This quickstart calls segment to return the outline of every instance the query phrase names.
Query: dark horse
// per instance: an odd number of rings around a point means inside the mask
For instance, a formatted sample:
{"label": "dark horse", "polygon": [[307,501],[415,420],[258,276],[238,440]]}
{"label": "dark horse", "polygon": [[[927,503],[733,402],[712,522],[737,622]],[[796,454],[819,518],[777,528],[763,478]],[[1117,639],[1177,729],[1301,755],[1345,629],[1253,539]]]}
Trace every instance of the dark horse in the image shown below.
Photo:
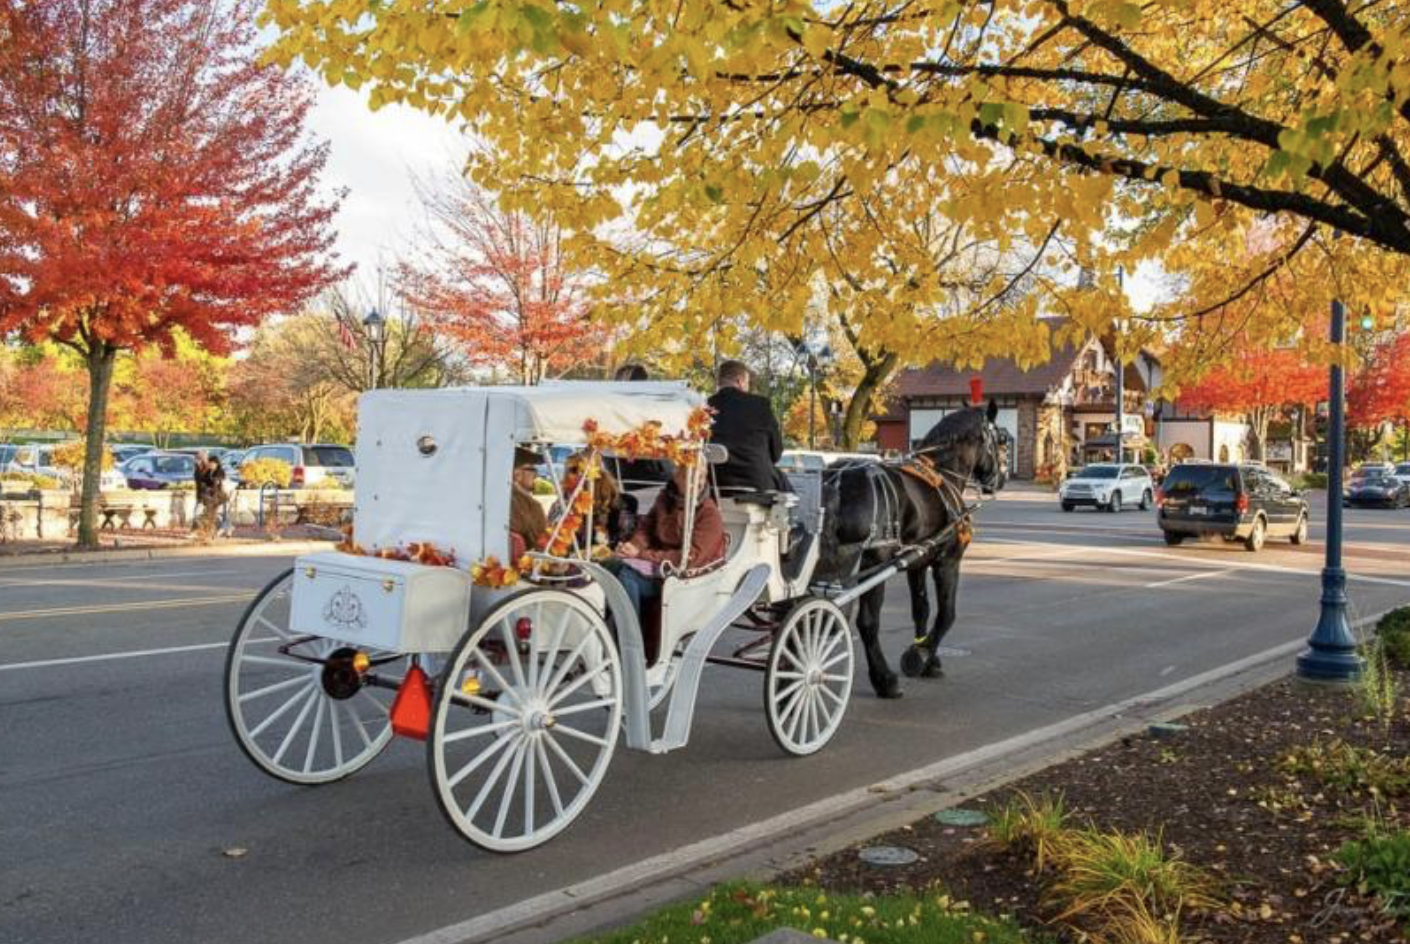
{"label": "dark horse", "polygon": [[[970,536],[963,490],[972,483],[988,493],[1003,487],[1006,474],[1003,436],[994,424],[998,407],[991,401],[987,409],[967,408],[948,415],[929,432],[907,461],[924,457],[934,469],[905,470],[904,463],[842,462],[824,471],[825,522],[821,555],[814,577],[850,585],[893,562],[906,566],[917,638],[901,664],[908,674],[930,676],[941,674],[937,647],[954,622],[960,563]],[[860,596],[854,620],[866,654],[870,681],[879,698],[893,698],[902,695],[896,674],[890,668],[879,643],[880,618],[886,585],[884,580]],[[932,575],[937,597],[935,622],[928,627],[929,607],[925,584],[927,571]]]}

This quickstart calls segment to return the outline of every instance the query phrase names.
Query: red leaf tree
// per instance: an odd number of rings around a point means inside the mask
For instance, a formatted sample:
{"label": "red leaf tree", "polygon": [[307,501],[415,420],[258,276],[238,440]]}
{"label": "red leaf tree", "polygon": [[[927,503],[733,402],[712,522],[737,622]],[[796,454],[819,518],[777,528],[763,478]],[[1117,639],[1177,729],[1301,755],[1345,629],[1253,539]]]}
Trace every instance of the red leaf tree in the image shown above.
{"label": "red leaf tree", "polygon": [[1350,378],[1347,394],[1348,420],[1352,426],[1368,429],[1378,427],[1387,422],[1405,423],[1410,416],[1410,333],[1397,333],[1386,338],[1372,348],[1361,369]]}
{"label": "red leaf tree", "polygon": [[1196,384],[1181,390],[1178,400],[1181,407],[1193,410],[1242,415],[1250,425],[1250,444],[1254,459],[1263,459],[1270,421],[1285,408],[1296,405],[1312,408],[1327,395],[1328,373],[1326,368],[1308,362],[1298,350],[1249,345],[1237,352],[1231,360],[1208,371]]}
{"label": "red leaf tree", "polygon": [[424,314],[434,330],[455,342],[470,365],[509,370],[520,383],[531,384],[568,373],[599,354],[603,347],[588,324],[584,274],[571,269],[561,251],[561,233],[557,228],[499,208],[492,197],[459,175],[416,188],[430,221],[417,262],[403,262],[398,268],[399,287],[407,304]]}
{"label": "red leaf tree", "polygon": [[330,261],[330,222],[338,201],[320,201],[317,181],[326,160],[326,147],[307,142],[302,128],[313,97],[309,84],[259,63],[253,0],[212,3],[207,0],[0,0],[0,335],[17,331],[31,341],[51,339],[80,353],[88,372],[87,449],[79,542],[94,545],[98,472],[115,357],[119,351],[157,345],[170,352],[176,327],[209,351],[228,351],[233,330],[297,305],[343,274]]}

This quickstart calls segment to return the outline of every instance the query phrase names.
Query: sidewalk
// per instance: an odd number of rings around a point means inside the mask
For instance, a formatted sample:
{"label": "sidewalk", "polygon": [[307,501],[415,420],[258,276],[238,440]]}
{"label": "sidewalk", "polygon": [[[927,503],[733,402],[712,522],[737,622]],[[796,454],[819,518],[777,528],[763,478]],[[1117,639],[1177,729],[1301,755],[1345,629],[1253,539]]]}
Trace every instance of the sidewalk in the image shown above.
{"label": "sidewalk", "polygon": [[190,529],[146,530],[128,529],[101,532],[99,536],[101,547],[97,549],[80,549],[70,540],[28,540],[0,544],[0,569],[82,563],[106,563],[118,561],[189,557],[289,555],[330,549],[337,539],[330,529],[314,526],[289,526],[272,535],[252,527],[238,527],[232,536],[219,538],[208,544],[200,543]]}

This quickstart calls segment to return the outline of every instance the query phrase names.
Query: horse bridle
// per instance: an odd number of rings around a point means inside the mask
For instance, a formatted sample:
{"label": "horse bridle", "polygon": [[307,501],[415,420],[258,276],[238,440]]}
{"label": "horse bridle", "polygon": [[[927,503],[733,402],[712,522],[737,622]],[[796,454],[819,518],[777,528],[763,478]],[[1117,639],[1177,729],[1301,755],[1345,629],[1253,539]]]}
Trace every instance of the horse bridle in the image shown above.
{"label": "horse bridle", "polygon": [[[961,508],[971,513],[982,504],[984,489],[996,490],[997,481],[1003,475],[996,465],[993,484],[977,480],[974,474],[980,460],[977,453],[968,472],[962,476],[957,472],[932,464],[934,469],[954,492],[957,501]],[[913,450],[907,455],[912,458],[921,457],[954,448],[955,438],[949,439]],[[983,437],[980,452],[992,445],[997,453],[1000,442],[995,424],[986,418],[984,422]],[[973,506],[966,507],[963,498],[963,491],[974,484],[981,497]],[[942,491],[941,496],[948,509],[953,513],[949,500]]]}

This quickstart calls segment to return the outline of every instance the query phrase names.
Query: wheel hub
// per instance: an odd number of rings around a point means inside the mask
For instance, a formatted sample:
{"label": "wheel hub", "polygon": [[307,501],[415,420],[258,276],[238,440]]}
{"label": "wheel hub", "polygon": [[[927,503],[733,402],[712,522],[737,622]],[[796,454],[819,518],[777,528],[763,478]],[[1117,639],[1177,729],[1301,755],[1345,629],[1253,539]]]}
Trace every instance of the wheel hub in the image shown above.
{"label": "wheel hub", "polygon": [[813,668],[806,673],[806,683],[811,687],[817,687],[823,683],[823,671],[819,668]]}
{"label": "wheel hub", "polygon": [[329,654],[324,661],[321,676],[322,687],[329,697],[336,700],[346,700],[352,698],[364,686],[363,676],[356,666],[355,661],[359,651],[349,647],[342,647]]}

